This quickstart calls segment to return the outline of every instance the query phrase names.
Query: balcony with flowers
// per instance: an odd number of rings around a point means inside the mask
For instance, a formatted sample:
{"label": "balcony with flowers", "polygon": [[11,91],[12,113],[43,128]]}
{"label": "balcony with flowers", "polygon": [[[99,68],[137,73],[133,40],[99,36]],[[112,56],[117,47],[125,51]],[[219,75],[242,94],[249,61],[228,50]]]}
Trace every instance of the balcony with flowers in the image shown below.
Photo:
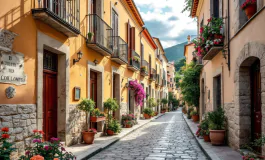
{"label": "balcony with flowers", "polygon": [[195,49],[194,54],[198,57],[202,57],[204,61],[205,60],[211,60],[222,50],[223,50],[224,43],[223,26],[223,19],[221,18],[217,18],[211,17],[213,18],[208,19],[208,24],[200,28],[200,35],[197,39],[193,40],[193,42],[195,45]]}

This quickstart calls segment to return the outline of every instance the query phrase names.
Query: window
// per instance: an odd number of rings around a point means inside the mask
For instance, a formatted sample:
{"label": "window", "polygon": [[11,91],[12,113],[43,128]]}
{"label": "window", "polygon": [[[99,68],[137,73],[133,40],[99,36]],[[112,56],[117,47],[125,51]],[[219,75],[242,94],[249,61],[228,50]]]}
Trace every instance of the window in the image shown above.
{"label": "window", "polygon": [[219,17],[219,0],[213,0],[213,17]]}
{"label": "window", "polygon": [[172,82],[172,78],[170,78],[170,82]]}
{"label": "window", "polygon": [[119,35],[118,32],[119,29],[118,24],[118,17],[117,13],[113,10],[112,11],[112,22],[113,36],[118,36]]}
{"label": "window", "polygon": [[221,94],[221,75],[220,75],[216,77],[214,77],[214,107],[215,109],[219,107],[221,107],[222,103],[221,102],[222,97]]}

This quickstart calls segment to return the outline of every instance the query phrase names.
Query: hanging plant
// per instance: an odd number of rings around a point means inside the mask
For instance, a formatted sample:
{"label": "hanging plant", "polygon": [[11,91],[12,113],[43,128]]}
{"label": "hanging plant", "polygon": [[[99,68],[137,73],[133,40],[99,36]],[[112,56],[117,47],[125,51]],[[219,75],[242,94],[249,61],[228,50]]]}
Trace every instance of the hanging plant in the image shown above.
{"label": "hanging plant", "polygon": [[133,90],[134,92],[135,99],[137,107],[138,105],[142,106],[143,105],[143,101],[146,95],[146,94],[143,87],[142,86],[142,85],[137,82],[137,80],[134,81],[130,81],[129,84],[129,89]]}

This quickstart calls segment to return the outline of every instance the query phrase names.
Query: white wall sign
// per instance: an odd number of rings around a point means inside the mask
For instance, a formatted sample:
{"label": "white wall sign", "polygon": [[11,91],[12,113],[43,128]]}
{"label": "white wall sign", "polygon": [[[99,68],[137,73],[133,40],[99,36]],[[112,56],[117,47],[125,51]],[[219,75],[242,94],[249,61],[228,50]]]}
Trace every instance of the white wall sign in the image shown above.
{"label": "white wall sign", "polygon": [[24,70],[24,55],[21,53],[10,53],[12,52],[7,53],[3,51],[0,51],[0,83],[6,83],[18,85],[23,85],[27,83],[27,75],[25,75]]}

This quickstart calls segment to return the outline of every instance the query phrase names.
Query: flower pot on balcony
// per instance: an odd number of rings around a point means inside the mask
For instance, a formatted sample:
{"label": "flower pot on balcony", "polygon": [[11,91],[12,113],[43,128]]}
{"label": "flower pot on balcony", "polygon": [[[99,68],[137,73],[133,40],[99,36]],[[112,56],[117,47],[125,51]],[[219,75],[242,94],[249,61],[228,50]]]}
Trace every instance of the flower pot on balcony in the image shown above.
{"label": "flower pot on balcony", "polygon": [[210,136],[208,135],[204,135],[203,137],[205,142],[210,142]]}
{"label": "flower pot on balcony", "polygon": [[105,121],[106,119],[106,117],[90,117],[90,122],[96,122]]}
{"label": "flower pot on balcony", "polygon": [[114,135],[114,131],[113,131],[109,129],[107,130],[107,134],[111,136]]}
{"label": "flower pot on balcony", "polygon": [[84,142],[87,144],[93,144],[94,142],[94,137],[96,133],[92,132],[84,131],[82,133]]}
{"label": "flower pot on balcony", "polygon": [[150,115],[146,114],[144,114],[144,118],[146,119],[150,119],[152,117]]}
{"label": "flower pot on balcony", "polygon": [[225,130],[210,130],[210,136],[211,144],[214,145],[223,145],[224,143],[225,134]]}
{"label": "flower pot on balcony", "polygon": [[252,5],[248,5],[245,9],[245,12],[249,20],[257,11],[257,4],[250,4]]}
{"label": "flower pot on balcony", "polygon": [[199,115],[192,115],[192,119],[194,122],[198,122],[199,120]]}

